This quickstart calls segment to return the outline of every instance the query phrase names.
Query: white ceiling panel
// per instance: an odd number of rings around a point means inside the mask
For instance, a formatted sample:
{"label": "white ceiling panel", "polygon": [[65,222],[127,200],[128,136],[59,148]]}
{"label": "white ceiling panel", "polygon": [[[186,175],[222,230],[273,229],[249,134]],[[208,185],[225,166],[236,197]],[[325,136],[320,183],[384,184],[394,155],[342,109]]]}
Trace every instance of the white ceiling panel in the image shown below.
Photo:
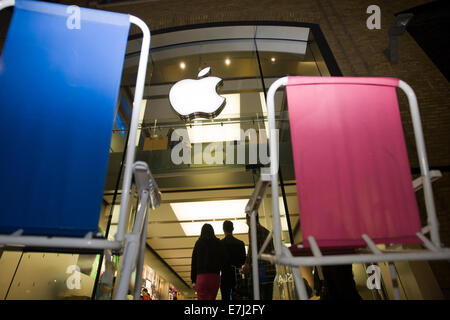
{"label": "white ceiling panel", "polygon": [[172,267],[173,269],[174,270],[178,272],[188,271],[189,272],[191,271],[191,267],[190,265],[188,266],[176,266]]}
{"label": "white ceiling panel", "polygon": [[193,248],[197,239],[197,237],[182,237],[180,238],[153,238],[147,239],[147,244],[155,250],[162,249],[177,249],[177,248],[181,249],[186,248]]}
{"label": "white ceiling panel", "polygon": [[186,235],[183,230],[183,229],[179,223],[149,223],[147,236],[150,237],[173,237],[186,236]]}
{"label": "white ceiling panel", "polygon": [[183,265],[190,265],[191,263],[191,257],[186,257],[188,258],[168,258],[164,259],[170,266]]}
{"label": "white ceiling panel", "polygon": [[163,250],[155,250],[158,254],[158,255],[164,259],[167,258],[182,258],[191,256],[192,254],[193,249],[189,248],[190,249],[183,249]]}

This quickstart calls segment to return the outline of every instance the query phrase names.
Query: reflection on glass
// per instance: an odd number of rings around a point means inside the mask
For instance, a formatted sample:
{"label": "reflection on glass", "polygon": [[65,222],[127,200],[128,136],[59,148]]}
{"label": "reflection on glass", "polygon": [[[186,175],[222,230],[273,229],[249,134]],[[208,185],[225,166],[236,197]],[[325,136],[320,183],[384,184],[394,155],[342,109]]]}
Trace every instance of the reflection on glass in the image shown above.
{"label": "reflection on glass", "polygon": [[[267,145],[263,132],[268,130],[266,96],[269,86],[277,79],[284,76],[330,76],[328,70],[312,33],[308,28],[260,26],[244,26],[236,33],[236,27],[220,27],[159,34],[155,37],[158,44],[152,49],[144,96],[147,102],[139,121],[139,137],[136,142],[137,150],[137,160],[146,161],[156,178],[161,189],[172,191],[252,187],[259,178],[261,161],[251,162],[249,152],[256,146],[259,150]],[[185,121],[179,118],[170,105],[168,97],[170,89],[177,82],[184,79],[197,79],[199,71],[207,67],[211,68],[211,75],[223,79],[223,85],[217,93],[227,98],[227,104],[221,114],[213,119],[196,119],[192,121]],[[282,242],[287,245],[301,240],[292,153],[288,111],[285,90],[279,89],[275,96],[276,125],[279,130],[280,152],[280,175],[285,185],[284,194],[279,188],[279,202],[282,230]],[[283,267],[278,274],[283,282],[274,283],[274,298],[293,299],[295,294],[290,267]],[[133,96],[137,59],[131,53],[125,64],[122,86],[129,96]],[[238,163],[236,154],[231,161],[226,161],[226,143],[238,147],[243,133],[253,129],[256,134],[247,136],[243,144],[245,151],[245,160],[243,164]],[[267,229],[272,230],[273,221],[271,196],[268,190],[260,209],[260,221]],[[182,145],[191,150],[190,163],[175,164],[172,159],[172,151]],[[177,226],[187,234],[197,234],[200,226],[178,218]],[[216,143],[224,148],[222,154],[215,148],[211,155],[215,162],[206,161],[204,155],[211,143]],[[116,189],[108,187],[111,192],[106,197],[105,211],[114,212],[111,205],[114,192],[120,191],[120,184]],[[120,168],[123,149],[112,148],[111,159],[115,159],[116,168]],[[173,134],[179,128],[187,131],[187,140]],[[110,175],[117,178],[120,171],[112,169]],[[127,124],[123,109],[119,107],[120,115]],[[111,234],[115,233],[116,223],[111,224]],[[289,233],[289,223],[293,232],[293,240]],[[200,163],[193,160],[200,154]],[[169,292],[167,288],[160,292]]]}
{"label": "reflection on glass", "polygon": [[[95,278],[98,260],[96,255],[66,254],[29,252],[27,253],[22,253],[18,262],[16,271],[13,277],[8,279],[11,281],[9,289],[3,299],[12,300],[55,300],[66,299],[70,300],[91,299]],[[9,259],[13,252],[4,252],[1,259]]]}

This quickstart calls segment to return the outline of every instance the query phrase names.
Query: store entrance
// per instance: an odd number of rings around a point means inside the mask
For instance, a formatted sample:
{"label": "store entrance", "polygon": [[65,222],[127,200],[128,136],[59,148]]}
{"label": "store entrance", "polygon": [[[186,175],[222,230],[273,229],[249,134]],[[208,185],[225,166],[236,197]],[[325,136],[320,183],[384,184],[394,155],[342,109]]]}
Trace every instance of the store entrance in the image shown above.
{"label": "store entrance", "polygon": [[[249,238],[245,215],[245,207],[259,178],[261,168],[269,166],[268,131],[266,99],[267,89],[277,79],[286,75],[331,76],[330,68],[335,71],[334,59],[325,61],[320,43],[324,43],[319,28],[298,24],[286,25],[244,23],[240,26],[224,24],[153,32],[151,57],[141,119],[139,138],[136,142],[138,160],[147,162],[162,192],[162,205],[150,216],[147,245],[187,287],[191,287],[191,260],[193,248],[205,223],[211,224],[218,238],[224,238],[222,225],[225,220],[233,221],[235,237],[243,241],[248,250]],[[293,165],[285,91],[280,90],[276,96],[276,123],[280,145],[280,206],[282,213],[283,243],[290,244],[301,240],[298,218],[299,214]],[[183,103],[190,99],[189,93],[203,94],[194,87],[209,77],[221,80],[215,91],[226,102],[213,115],[193,118],[182,114]],[[111,153],[109,180],[106,188],[112,195],[116,184],[113,178],[119,176],[123,154],[120,146],[124,146],[126,127],[119,125],[127,121],[118,121],[113,142],[116,147]],[[291,270],[278,267],[273,296],[278,299],[295,299]],[[133,92],[134,74],[138,56],[129,48],[123,77],[124,94]],[[269,230],[273,230],[270,191],[265,197],[259,213],[261,224]],[[174,98],[172,88],[182,83],[192,85],[184,97]],[[125,120],[128,107],[121,102],[118,114]],[[137,47],[139,41],[138,37],[130,40],[130,48]],[[196,96],[196,101],[202,101],[203,97]],[[248,287],[245,278],[242,287]],[[208,75],[203,75],[204,70],[209,70]]]}

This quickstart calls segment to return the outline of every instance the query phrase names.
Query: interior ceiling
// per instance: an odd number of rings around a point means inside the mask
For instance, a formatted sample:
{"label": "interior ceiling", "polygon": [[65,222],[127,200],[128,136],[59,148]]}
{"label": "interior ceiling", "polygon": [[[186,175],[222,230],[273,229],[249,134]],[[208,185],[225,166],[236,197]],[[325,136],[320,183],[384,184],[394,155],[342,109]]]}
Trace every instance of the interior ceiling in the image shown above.
{"label": "interior ceiling", "polygon": [[[243,241],[248,248],[248,228],[245,222],[245,206],[254,189],[250,188],[235,187],[233,188],[224,188],[196,191],[182,191],[178,192],[162,191],[162,201],[160,207],[150,211],[147,235],[147,244],[173,271],[179,277],[189,286],[193,286],[190,277],[192,252],[199,235],[199,231],[196,235],[187,235],[181,224],[198,224],[198,231],[204,223],[218,224],[215,229],[218,239],[223,239],[222,223],[226,220],[233,221],[236,231],[241,225],[240,232],[234,232],[235,237]],[[211,218],[205,218],[204,212],[201,218],[192,217],[187,220],[179,220],[170,204],[185,203],[211,202],[231,200],[235,201],[240,199],[243,207],[237,211],[238,215],[233,218],[229,218],[230,214],[235,214],[222,209],[222,213]],[[285,188],[288,210],[290,217],[291,226],[294,231],[298,229],[299,215],[296,186],[286,184]],[[271,231],[272,209],[270,189],[268,189],[259,210],[260,222]],[[284,205],[281,198],[279,198],[280,212],[282,218],[283,240],[289,242],[289,238]],[[111,224],[110,235],[115,234],[117,225],[117,214],[119,210],[115,210]],[[104,199],[106,203],[112,203],[113,195],[106,195]],[[120,201],[120,195],[115,201],[117,208]]]}

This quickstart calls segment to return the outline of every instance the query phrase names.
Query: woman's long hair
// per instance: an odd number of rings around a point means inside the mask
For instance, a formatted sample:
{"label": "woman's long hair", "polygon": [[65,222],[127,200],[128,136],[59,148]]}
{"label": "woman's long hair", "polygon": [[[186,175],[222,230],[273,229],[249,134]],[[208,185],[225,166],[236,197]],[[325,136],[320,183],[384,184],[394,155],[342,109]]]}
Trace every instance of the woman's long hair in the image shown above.
{"label": "woman's long hair", "polygon": [[208,240],[217,238],[215,236],[214,230],[211,224],[205,223],[202,228],[201,230],[200,239],[204,239]]}

